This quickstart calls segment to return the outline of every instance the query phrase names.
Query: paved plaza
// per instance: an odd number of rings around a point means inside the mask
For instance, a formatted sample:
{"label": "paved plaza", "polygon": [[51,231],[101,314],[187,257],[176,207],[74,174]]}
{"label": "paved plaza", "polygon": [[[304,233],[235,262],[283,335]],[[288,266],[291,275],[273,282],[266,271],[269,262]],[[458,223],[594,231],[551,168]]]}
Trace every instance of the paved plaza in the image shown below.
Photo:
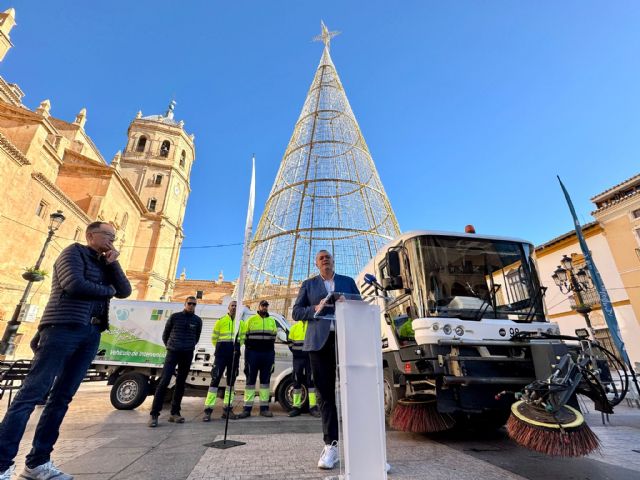
{"label": "paved plaza", "polygon": [[[66,419],[53,458],[56,464],[79,480],[205,479],[248,480],[323,479],[330,473],[316,469],[316,463],[322,448],[320,421],[307,415],[290,419],[276,405],[274,418],[251,417],[247,420],[230,422],[229,438],[246,442],[243,446],[222,450],[205,447],[205,443],[222,438],[224,424],[216,408],[216,419],[210,423],[200,422],[202,398],[185,396],[183,412],[188,422],[180,425],[166,423],[167,416],[163,414],[159,428],[151,429],[146,426],[151,398],[136,411],[116,411],[109,402],[109,387],[103,384],[84,384],[73,402]],[[462,438],[451,435],[427,436],[390,431],[387,435],[388,462],[393,466],[388,478],[400,480],[437,479],[475,480],[502,479],[640,479],[640,410],[621,406],[608,425],[603,426],[599,415],[589,414],[590,424],[602,440],[602,452],[588,458],[572,459],[551,459],[515,446],[503,431],[480,438],[476,434]],[[30,423],[17,460],[18,468],[22,467],[41,407]],[[4,414],[7,405],[5,400],[0,407],[0,414]]]}

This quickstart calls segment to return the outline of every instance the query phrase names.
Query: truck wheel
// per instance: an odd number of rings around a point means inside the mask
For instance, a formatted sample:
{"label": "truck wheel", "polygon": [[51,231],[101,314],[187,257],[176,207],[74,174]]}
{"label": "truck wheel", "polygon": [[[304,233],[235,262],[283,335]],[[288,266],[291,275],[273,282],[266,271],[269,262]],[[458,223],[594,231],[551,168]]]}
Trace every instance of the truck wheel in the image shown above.
{"label": "truck wheel", "polygon": [[147,396],[149,378],[141,373],[130,372],[122,375],[116,379],[111,391],[110,398],[112,405],[119,410],[130,410],[134,409],[143,403]]}
{"label": "truck wheel", "polygon": [[[292,375],[288,375],[281,383],[277,391],[277,398],[278,402],[286,412],[293,410],[293,386],[294,384]],[[308,410],[308,393],[306,387],[302,386],[302,411]]]}
{"label": "truck wheel", "polygon": [[384,397],[384,403],[385,417],[387,421],[390,419],[392,413],[396,406],[398,401],[401,397],[397,389],[395,388],[393,374],[390,368],[385,368],[383,378],[384,376],[384,391],[383,389]]}

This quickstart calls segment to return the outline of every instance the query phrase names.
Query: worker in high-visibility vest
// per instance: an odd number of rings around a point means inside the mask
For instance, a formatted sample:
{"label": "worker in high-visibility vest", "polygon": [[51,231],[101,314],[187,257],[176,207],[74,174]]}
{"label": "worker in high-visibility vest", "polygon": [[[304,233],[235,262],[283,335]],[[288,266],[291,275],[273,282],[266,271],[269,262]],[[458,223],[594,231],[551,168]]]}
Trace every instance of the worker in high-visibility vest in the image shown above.
{"label": "worker in high-visibility vest", "polygon": [[300,415],[302,406],[302,387],[305,386],[307,390],[309,402],[309,413],[316,418],[321,416],[320,412],[317,406],[316,394],[311,372],[309,353],[302,350],[307,328],[307,321],[303,320],[295,323],[290,330],[288,338],[289,342],[289,347],[293,355],[293,377],[294,381],[293,390],[293,407],[287,416],[292,417]]}
{"label": "worker in high-visibility vest", "polygon": [[270,379],[275,359],[275,343],[277,332],[276,320],[268,314],[269,303],[263,299],[259,304],[258,313],[242,322],[240,332],[240,341],[245,347],[245,357],[247,370],[246,375],[246,382],[244,394],[244,408],[237,418],[246,418],[250,416],[255,396],[256,382],[259,376],[260,415],[266,417],[273,417],[273,413],[269,410],[270,388]]}
{"label": "worker in high-visibility vest", "polygon": [[[211,373],[211,380],[204,406],[204,411],[203,422],[209,422],[216,402],[218,388],[223,374],[226,369],[226,381],[227,385],[225,391],[223,405],[223,412],[221,418],[226,419],[227,415],[232,419],[236,419],[237,415],[232,412],[232,404],[234,396],[231,378],[237,378],[240,353],[240,345],[237,340],[233,338],[235,317],[237,305],[236,301],[230,301],[228,308],[228,313],[216,321],[212,334],[211,341],[215,348],[214,357],[214,362]],[[235,351],[235,361],[232,367]]]}

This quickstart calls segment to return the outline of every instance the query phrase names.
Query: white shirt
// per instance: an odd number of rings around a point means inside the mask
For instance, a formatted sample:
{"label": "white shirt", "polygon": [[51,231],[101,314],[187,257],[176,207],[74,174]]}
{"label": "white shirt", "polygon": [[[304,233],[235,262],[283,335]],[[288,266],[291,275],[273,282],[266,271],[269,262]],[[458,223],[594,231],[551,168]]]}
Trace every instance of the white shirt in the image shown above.
{"label": "white shirt", "polygon": [[[326,290],[328,294],[332,294],[335,290],[335,282],[334,280],[335,272],[330,279],[326,279],[320,275],[323,280],[324,285]],[[331,320],[330,327],[330,331],[335,331],[335,322]]]}
{"label": "white shirt", "polygon": [[321,276],[323,279],[324,285],[326,289],[328,294],[332,294],[335,290],[335,283],[334,278],[335,274],[329,279],[324,279],[321,274]]}

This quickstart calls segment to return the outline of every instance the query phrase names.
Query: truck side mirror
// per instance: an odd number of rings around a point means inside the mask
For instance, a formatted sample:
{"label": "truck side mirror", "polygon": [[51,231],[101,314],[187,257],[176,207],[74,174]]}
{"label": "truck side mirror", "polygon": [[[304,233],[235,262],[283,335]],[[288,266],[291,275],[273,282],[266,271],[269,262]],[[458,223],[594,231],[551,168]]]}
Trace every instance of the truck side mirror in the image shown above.
{"label": "truck side mirror", "polygon": [[400,258],[398,250],[392,250],[386,253],[386,260],[388,271],[389,277],[395,277],[400,276],[401,272],[400,271]]}
{"label": "truck side mirror", "polygon": [[382,285],[385,290],[399,290],[404,288],[400,270],[400,256],[398,250],[391,250],[386,254],[385,258],[387,266],[388,277],[382,279]]}

